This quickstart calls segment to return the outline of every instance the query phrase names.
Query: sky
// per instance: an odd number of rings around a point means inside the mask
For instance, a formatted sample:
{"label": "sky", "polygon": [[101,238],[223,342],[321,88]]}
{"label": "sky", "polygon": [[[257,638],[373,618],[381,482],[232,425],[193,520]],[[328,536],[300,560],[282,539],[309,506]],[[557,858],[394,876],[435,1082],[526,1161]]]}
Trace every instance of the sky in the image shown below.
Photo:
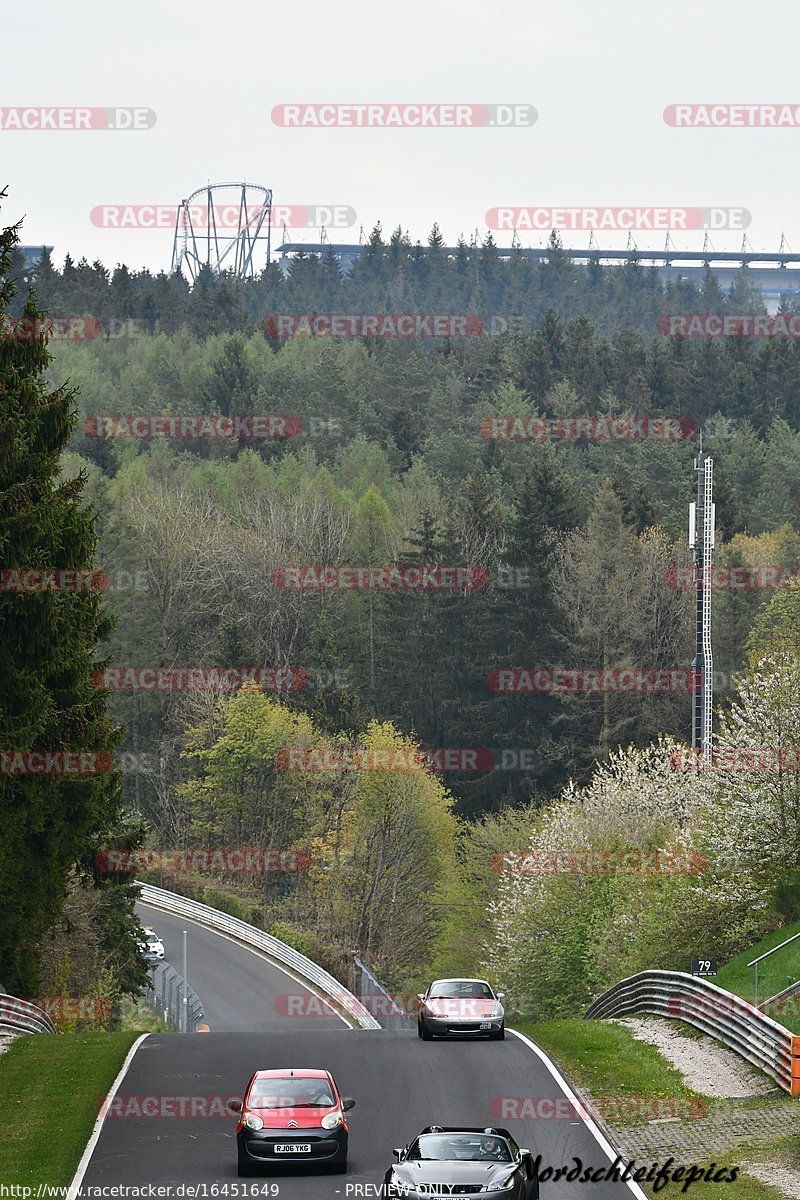
{"label": "sky", "polygon": [[[788,247],[800,253],[797,162],[800,143],[800,82],[794,83],[800,10],[788,0],[756,7],[739,0],[674,0],[668,7],[643,0],[576,0],[440,4],[406,0],[398,6],[312,0],[284,7],[248,0],[226,5],[213,0],[140,0],[133,4],[79,0],[13,6],[6,0],[1,16],[4,50],[0,110],[121,107],[153,110],[155,123],[145,129],[17,129],[7,113],[0,124],[0,186],[9,188],[0,213],[4,226],[23,218],[22,243],[54,245],[57,264],[66,254],[134,268],[170,269],[173,239],[172,219],[162,228],[111,229],[92,222],[92,211],[109,206],[172,206],[209,182],[242,180],[272,188],[275,205],[339,207],[352,210],[353,225],[328,230],[330,241],[353,242],[380,221],[386,234],[400,224],[416,242],[438,221],[447,243],[485,231],[492,208],[606,207],[737,209],[752,249],[775,250],[784,232]],[[530,105],[536,110],[536,123],[506,127],[285,127],[273,122],[275,106],[323,104]],[[670,127],[663,114],[669,104],[792,104],[797,125],[778,128]],[[739,249],[743,229],[735,227],[708,234],[715,249]],[[675,229],[670,237],[678,248],[701,248],[704,231]],[[642,229],[632,233],[638,248],[664,248],[666,233]],[[619,229],[594,235],[600,245],[625,247],[629,234]],[[545,245],[550,227],[518,232],[521,245]],[[317,241],[319,230],[294,226],[286,231],[291,241]],[[564,245],[586,246],[587,232],[564,230]],[[511,244],[511,231],[492,233],[501,245]]]}

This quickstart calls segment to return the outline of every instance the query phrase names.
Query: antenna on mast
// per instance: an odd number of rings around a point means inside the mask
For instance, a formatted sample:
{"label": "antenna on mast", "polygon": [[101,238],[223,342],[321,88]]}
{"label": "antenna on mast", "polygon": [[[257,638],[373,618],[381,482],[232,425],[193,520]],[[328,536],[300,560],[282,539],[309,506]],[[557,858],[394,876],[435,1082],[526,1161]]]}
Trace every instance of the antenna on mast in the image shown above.
{"label": "antenna on mast", "polygon": [[711,642],[711,567],[715,542],[715,506],[713,500],[713,459],[702,451],[702,430],[700,448],[694,465],[697,475],[697,499],[689,508],[689,544],[694,552],[696,599],[696,650],[693,662],[693,694],[692,749],[710,764],[712,752],[713,670],[713,658]]}

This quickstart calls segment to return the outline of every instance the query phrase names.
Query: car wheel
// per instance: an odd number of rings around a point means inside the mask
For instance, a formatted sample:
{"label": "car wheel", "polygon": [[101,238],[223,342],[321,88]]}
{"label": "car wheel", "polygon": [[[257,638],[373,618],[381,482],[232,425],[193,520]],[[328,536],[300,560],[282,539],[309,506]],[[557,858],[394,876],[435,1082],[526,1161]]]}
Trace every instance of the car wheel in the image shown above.
{"label": "car wheel", "polygon": [[492,1040],[504,1040],[505,1036],[505,1029],[503,1025],[498,1032],[494,1032],[489,1035]]}
{"label": "car wheel", "polygon": [[420,1035],[423,1040],[432,1040],[433,1036],[431,1032],[427,1028],[423,1020],[420,1025]]}
{"label": "car wheel", "polygon": [[338,1163],[334,1164],[333,1169],[333,1173],[342,1174],[346,1174],[348,1167],[346,1161],[342,1163]]}
{"label": "car wheel", "polygon": [[249,1162],[245,1162],[240,1158],[238,1162],[238,1177],[249,1177],[255,1175],[255,1169]]}
{"label": "car wheel", "polygon": [[422,1028],[421,1023],[418,1019],[417,1030],[419,1039],[420,1038],[422,1038]]}

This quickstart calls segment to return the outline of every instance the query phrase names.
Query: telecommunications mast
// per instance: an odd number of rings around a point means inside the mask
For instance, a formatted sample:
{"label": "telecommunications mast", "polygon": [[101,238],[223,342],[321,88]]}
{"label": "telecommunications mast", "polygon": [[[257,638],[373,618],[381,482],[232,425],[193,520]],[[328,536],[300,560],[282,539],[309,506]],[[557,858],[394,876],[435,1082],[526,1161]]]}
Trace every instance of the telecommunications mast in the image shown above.
{"label": "telecommunications mast", "polygon": [[694,553],[696,598],[696,651],[693,663],[693,686],[692,749],[706,761],[710,761],[712,748],[713,663],[711,640],[711,567],[715,542],[715,506],[713,500],[713,459],[701,449],[693,466],[697,474],[697,500],[689,506],[689,544]]}

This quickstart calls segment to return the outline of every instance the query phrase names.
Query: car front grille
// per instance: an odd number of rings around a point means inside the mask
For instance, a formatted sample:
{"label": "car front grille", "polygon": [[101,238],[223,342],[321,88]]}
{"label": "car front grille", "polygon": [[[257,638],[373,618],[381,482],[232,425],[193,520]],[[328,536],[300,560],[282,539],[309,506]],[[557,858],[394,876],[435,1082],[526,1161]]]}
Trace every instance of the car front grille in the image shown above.
{"label": "car front grille", "polygon": [[[339,1141],[328,1138],[323,1139],[311,1136],[301,1137],[293,1137],[275,1138],[269,1141],[250,1139],[247,1144],[250,1154],[256,1157],[267,1157],[289,1162],[297,1162],[308,1161],[318,1156],[324,1156],[334,1154],[340,1147]],[[281,1143],[285,1143],[293,1141],[311,1143],[311,1154],[275,1154],[274,1147],[276,1141]]]}

